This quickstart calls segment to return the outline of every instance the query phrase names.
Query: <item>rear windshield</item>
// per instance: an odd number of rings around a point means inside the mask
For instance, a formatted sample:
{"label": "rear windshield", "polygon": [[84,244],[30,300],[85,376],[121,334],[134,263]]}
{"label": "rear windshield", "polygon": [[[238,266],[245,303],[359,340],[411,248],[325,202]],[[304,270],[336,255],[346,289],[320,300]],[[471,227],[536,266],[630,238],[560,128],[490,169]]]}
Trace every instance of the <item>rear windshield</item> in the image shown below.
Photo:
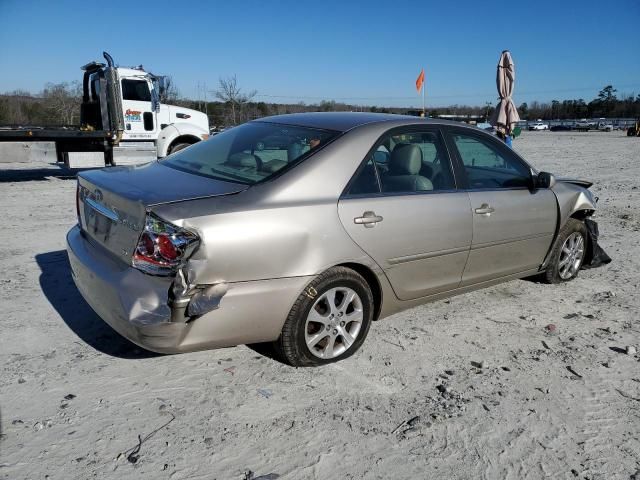
{"label": "rear windshield", "polygon": [[262,122],[251,122],[228,130],[169,156],[161,162],[167,166],[186,172],[221,180],[251,185],[267,179],[297,164],[316,150],[336,137],[339,132]]}

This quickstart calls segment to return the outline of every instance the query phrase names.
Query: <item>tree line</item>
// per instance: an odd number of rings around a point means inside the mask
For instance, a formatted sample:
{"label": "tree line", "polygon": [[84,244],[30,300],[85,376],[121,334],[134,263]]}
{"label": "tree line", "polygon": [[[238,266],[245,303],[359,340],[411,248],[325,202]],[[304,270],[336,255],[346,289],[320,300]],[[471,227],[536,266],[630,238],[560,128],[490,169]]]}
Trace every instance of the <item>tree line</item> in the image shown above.
{"label": "tree line", "polygon": [[[219,79],[218,88],[212,92],[217,100],[206,102],[181,97],[174,83],[168,78],[161,96],[163,102],[207,112],[211,126],[229,126],[270,115],[316,111],[360,111],[405,114],[417,112],[416,108],[364,106],[325,100],[318,103],[275,103],[256,101],[257,91],[242,91],[235,76]],[[82,92],[80,82],[66,82],[56,84],[48,83],[41,92],[34,94],[21,90],[0,95],[0,125],[78,125]],[[527,120],[541,119],[545,120],[587,118],[640,118],[640,95],[617,95],[617,90],[611,85],[607,85],[598,93],[597,97],[588,102],[583,99],[557,100],[542,102],[521,103],[518,110],[522,119]],[[441,115],[475,115],[489,118],[495,106],[488,102],[482,106],[457,105],[427,109],[427,115],[434,117]]]}
{"label": "tree line", "polygon": [[593,118],[633,118],[640,117],[640,95],[626,94],[622,95],[618,98],[616,89],[611,85],[606,85],[598,94],[596,98],[588,102],[583,99],[559,100],[553,100],[549,102],[539,102],[523,103],[517,108],[521,118],[526,119],[561,120],[568,119]]}

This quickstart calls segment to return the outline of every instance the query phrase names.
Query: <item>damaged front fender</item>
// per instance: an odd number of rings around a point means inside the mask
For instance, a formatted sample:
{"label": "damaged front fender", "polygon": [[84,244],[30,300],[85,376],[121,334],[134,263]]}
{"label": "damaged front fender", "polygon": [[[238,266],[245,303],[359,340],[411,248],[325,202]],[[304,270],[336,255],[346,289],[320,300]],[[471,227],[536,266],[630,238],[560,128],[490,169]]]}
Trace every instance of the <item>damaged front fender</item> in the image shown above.
{"label": "damaged front fender", "polygon": [[585,212],[585,216],[591,216],[596,209],[597,200],[593,193],[588,189],[573,183],[558,181],[552,188],[553,191],[558,201],[559,213],[559,220],[558,231],[566,224],[567,220],[573,216],[578,212]]}

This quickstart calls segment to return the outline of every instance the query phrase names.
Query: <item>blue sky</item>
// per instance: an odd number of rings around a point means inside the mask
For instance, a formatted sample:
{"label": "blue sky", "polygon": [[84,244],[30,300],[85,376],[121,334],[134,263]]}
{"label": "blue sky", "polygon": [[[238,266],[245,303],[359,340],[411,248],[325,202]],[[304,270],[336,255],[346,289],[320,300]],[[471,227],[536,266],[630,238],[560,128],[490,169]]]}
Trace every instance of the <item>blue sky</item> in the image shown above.
{"label": "blue sky", "polygon": [[422,101],[413,84],[423,65],[426,70],[427,106],[495,103],[495,67],[502,49],[511,49],[517,72],[514,100],[519,104],[524,101],[575,98],[593,99],[604,85],[612,84],[621,92],[640,94],[640,0],[594,1],[438,1],[274,1],[156,1],[132,0],[128,2],[0,0],[0,92],[21,89],[40,91],[45,83],[80,80],[80,66],[94,59],[99,60],[104,49],[122,66],[142,64],[154,73],[172,75],[182,95],[196,98],[199,84],[215,89],[219,78],[235,74],[243,88],[258,91],[260,100],[316,103],[323,99],[370,105],[420,106]]}

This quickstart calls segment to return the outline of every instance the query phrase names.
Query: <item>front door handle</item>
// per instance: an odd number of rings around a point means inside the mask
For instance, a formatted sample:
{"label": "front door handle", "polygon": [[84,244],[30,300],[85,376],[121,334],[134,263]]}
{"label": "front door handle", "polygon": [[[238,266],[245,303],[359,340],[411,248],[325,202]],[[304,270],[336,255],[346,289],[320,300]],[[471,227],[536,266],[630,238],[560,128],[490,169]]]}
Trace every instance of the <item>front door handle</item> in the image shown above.
{"label": "front door handle", "polygon": [[362,216],[363,217],[358,217],[354,218],[354,224],[363,224],[367,228],[372,228],[379,222],[383,221],[383,217],[377,215],[372,211],[365,211]]}
{"label": "front door handle", "polygon": [[488,216],[496,210],[489,205],[490,204],[484,203],[479,207],[481,208],[476,208],[475,211],[476,214]]}

